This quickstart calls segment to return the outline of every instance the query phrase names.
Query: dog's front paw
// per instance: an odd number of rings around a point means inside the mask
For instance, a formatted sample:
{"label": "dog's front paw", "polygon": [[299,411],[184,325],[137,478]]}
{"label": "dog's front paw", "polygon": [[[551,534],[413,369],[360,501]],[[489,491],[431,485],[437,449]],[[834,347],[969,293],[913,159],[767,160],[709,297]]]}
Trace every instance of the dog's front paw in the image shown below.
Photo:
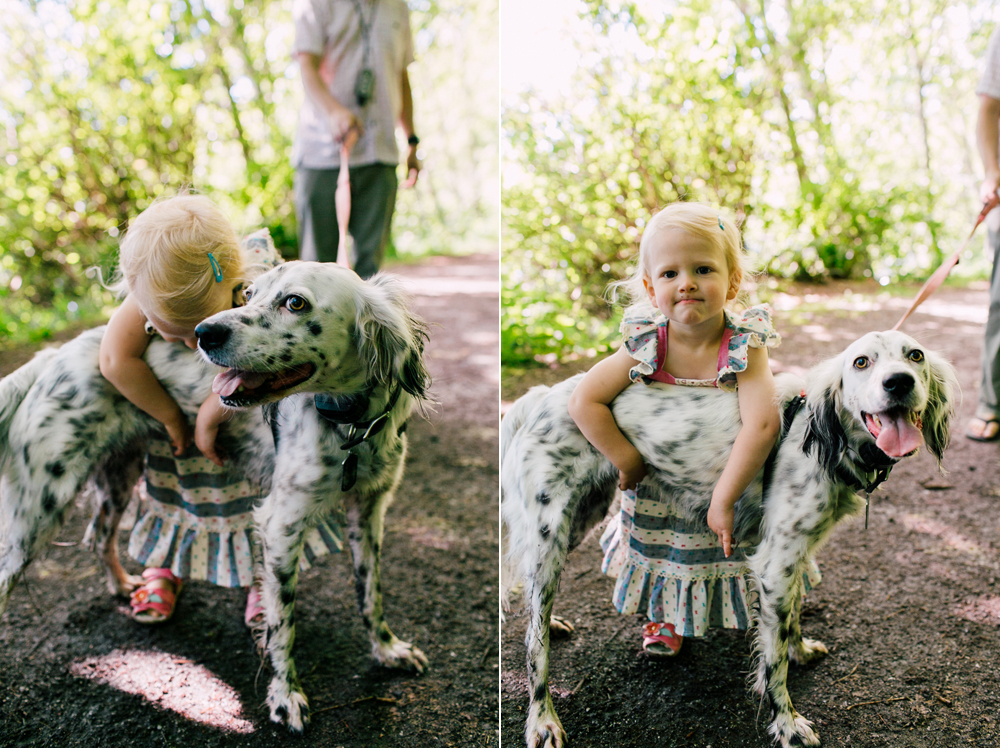
{"label": "dog's front paw", "polygon": [[525,735],[527,748],[563,748],[566,744],[566,734],[557,715],[554,710],[540,710],[539,714],[528,718],[526,726]]}
{"label": "dog's front paw", "polygon": [[821,745],[819,737],[813,729],[812,723],[804,717],[793,710],[786,717],[779,715],[770,726],[769,731],[775,739],[776,743],[783,748],[791,748],[795,746],[806,746],[813,747]]}
{"label": "dog's front paw", "polygon": [[798,664],[803,665],[819,659],[828,654],[828,650],[825,644],[820,641],[803,637],[799,646],[789,646],[789,656],[792,661]]}
{"label": "dog's front paw", "polygon": [[386,667],[406,669],[421,673],[427,668],[429,663],[427,658],[421,650],[409,643],[392,636],[388,642],[377,642],[374,649],[375,659],[381,664]]}
{"label": "dog's front paw", "polygon": [[308,700],[302,691],[290,688],[287,683],[276,678],[271,681],[268,691],[267,703],[270,711],[270,717],[273,722],[286,725],[291,732],[301,733],[309,720],[309,711]]}
{"label": "dog's front paw", "polygon": [[550,636],[561,638],[565,638],[570,636],[574,630],[574,626],[570,623],[568,619],[559,616],[553,615],[550,618]]}

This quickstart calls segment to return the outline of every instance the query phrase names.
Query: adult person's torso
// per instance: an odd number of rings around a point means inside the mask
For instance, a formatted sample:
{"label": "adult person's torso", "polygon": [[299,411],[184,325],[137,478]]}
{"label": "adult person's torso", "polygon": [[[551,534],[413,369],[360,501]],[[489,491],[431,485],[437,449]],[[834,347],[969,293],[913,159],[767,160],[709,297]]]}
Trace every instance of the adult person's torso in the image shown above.
{"label": "adult person's torso", "polygon": [[[408,8],[404,0],[312,0],[315,27],[306,27],[296,22],[296,48],[305,51],[303,46],[322,47],[320,75],[334,98],[353,112],[364,125],[364,133],[352,151],[351,164],[382,163],[398,164],[399,156],[395,138],[395,126],[402,108],[401,75],[413,58]],[[340,149],[320,112],[306,99],[301,112],[295,164],[311,168],[334,168],[339,166]],[[371,99],[362,107],[357,100],[355,87],[360,71],[368,68],[375,78]]]}

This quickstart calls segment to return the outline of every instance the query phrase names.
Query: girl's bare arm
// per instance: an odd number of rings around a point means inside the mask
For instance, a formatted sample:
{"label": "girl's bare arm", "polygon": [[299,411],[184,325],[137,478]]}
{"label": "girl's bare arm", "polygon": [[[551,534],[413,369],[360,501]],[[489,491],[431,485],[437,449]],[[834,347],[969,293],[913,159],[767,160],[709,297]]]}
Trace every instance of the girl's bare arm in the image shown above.
{"label": "girl's bare arm", "polygon": [[742,426],[733,446],[727,465],[714,490],[708,517],[708,525],[718,535],[726,556],[730,556],[735,503],[754,477],[763,466],[780,431],[780,416],[777,405],[774,381],[768,364],[766,349],[749,348],[748,353],[748,366],[744,372],[737,375],[739,404]]}
{"label": "girl's bare arm", "polygon": [[614,398],[630,384],[629,371],[636,363],[623,348],[593,367],[584,377],[572,394],[569,404],[569,413],[589,442],[610,460],[620,471],[619,486],[623,489],[632,489],[645,477],[646,467],[640,454],[621,432],[613,418],[609,405]]}
{"label": "girl's bare arm", "polygon": [[196,422],[195,435],[196,445],[203,455],[218,465],[223,465],[223,459],[217,452],[215,448],[215,442],[220,424],[232,417],[234,411],[223,406],[220,397],[213,392],[200,407]]}
{"label": "girl's bare arm", "polygon": [[178,405],[162,386],[142,357],[150,340],[145,331],[145,318],[137,304],[130,297],[126,297],[109,322],[100,347],[99,359],[101,374],[127,399],[166,427],[176,454],[181,454],[190,443],[190,430],[186,418]]}

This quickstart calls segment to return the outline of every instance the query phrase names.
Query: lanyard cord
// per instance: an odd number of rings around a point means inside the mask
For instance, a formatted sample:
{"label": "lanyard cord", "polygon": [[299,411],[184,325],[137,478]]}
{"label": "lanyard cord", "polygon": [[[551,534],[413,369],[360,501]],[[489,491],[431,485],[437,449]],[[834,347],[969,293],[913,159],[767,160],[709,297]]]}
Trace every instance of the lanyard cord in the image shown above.
{"label": "lanyard cord", "polygon": [[359,23],[362,35],[363,49],[363,54],[362,69],[370,69],[371,33],[378,7],[377,0],[372,0],[372,13],[370,18],[366,20],[362,8],[361,0],[353,0],[354,6],[359,17]]}

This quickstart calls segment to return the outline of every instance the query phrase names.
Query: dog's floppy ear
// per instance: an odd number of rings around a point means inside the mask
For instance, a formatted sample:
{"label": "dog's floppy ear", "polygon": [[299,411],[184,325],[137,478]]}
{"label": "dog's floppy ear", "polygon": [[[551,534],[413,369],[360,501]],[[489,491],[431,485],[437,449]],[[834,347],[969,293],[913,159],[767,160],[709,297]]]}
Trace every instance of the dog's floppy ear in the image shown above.
{"label": "dog's floppy ear", "polygon": [[950,439],[950,423],[955,411],[956,400],[960,397],[960,388],[954,367],[936,352],[926,351],[930,378],[928,384],[928,403],[921,417],[922,423],[922,434],[929,450],[937,459],[939,466]]}
{"label": "dog's floppy ear", "polygon": [[803,451],[808,454],[814,445],[818,451],[818,460],[825,469],[832,472],[840,462],[847,445],[847,437],[840,416],[842,407],[843,365],[842,356],[838,356],[820,364],[810,372],[807,393],[807,422],[805,438],[803,442]]}
{"label": "dog's floppy ear", "polygon": [[397,381],[405,391],[420,400],[427,399],[430,377],[424,365],[422,353],[428,334],[426,324],[408,310],[406,294],[396,277],[379,273],[359,289],[356,307],[355,331],[359,356],[367,368],[369,381],[384,383]]}

